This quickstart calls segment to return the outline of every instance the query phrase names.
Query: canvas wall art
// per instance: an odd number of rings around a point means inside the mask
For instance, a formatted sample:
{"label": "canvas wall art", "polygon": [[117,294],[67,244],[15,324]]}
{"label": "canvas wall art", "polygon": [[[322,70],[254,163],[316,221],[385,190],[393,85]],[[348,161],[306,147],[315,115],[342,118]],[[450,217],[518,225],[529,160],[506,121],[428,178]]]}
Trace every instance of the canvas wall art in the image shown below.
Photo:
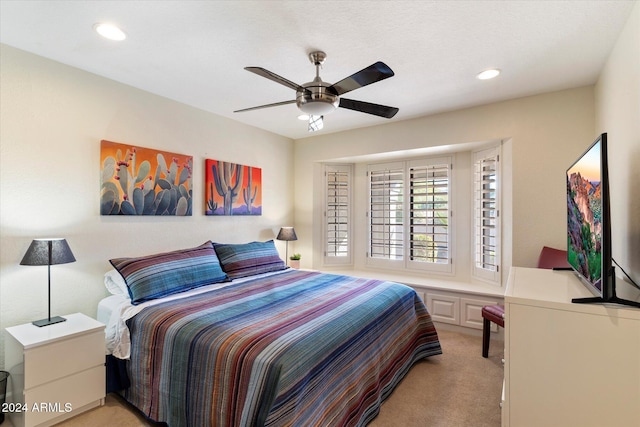
{"label": "canvas wall art", "polygon": [[261,168],[254,167],[223,161],[206,159],[205,164],[205,196],[206,204],[205,215],[262,215],[262,177]]}
{"label": "canvas wall art", "polygon": [[101,188],[100,209],[101,215],[157,215],[192,216],[192,172],[193,158],[190,156],[103,140],[101,144]]}

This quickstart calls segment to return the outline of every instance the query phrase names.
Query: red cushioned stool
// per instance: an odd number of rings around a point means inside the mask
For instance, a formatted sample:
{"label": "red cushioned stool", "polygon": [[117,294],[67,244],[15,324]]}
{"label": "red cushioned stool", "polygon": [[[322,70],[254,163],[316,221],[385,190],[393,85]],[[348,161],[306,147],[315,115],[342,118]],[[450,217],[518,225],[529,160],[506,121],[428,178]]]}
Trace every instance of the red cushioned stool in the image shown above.
{"label": "red cushioned stool", "polygon": [[504,315],[505,311],[503,305],[487,305],[482,308],[483,326],[483,341],[482,356],[487,359],[488,355],[490,338],[490,322],[495,322],[499,327],[504,327]]}

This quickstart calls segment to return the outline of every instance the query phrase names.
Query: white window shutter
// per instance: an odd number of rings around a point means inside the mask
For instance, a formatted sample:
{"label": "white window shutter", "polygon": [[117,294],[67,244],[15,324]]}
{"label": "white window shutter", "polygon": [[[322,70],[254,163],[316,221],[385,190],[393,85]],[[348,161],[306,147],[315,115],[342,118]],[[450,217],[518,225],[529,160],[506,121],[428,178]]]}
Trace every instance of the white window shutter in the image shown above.
{"label": "white window shutter", "polygon": [[376,259],[398,261],[403,260],[404,254],[404,170],[401,162],[383,165],[370,165],[368,170],[369,178],[369,236],[368,259]]}
{"label": "white window shutter", "polygon": [[495,148],[474,153],[474,275],[479,278],[494,282],[499,282],[500,244],[499,189],[499,150]]}
{"label": "white window shutter", "polygon": [[325,243],[324,248],[325,264],[345,264],[351,262],[352,243],[351,204],[352,169],[351,165],[325,165],[325,206],[324,237]]}
{"label": "white window shutter", "polygon": [[451,272],[451,228],[451,158],[442,158],[411,161],[408,167],[409,195],[408,236],[408,262],[411,268],[418,268],[442,272]]}

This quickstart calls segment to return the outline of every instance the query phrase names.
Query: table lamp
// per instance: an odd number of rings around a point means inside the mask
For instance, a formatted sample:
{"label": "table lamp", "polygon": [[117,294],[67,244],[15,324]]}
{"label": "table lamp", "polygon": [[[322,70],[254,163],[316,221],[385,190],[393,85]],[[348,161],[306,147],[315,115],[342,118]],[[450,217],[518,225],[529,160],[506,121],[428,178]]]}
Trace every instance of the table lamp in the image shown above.
{"label": "table lamp", "polygon": [[286,241],[286,256],[285,258],[287,266],[288,264],[288,242],[297,240],[297,236],[293,227],[282,227],[279,232],[276,238],[277,240]]}
{"label": "table lamp", "polygon": [[41,327],[66,321],[66,319],[59,316],[51,318],[51,290],[50,269],[51,265],[70,263],[76,260],[66,240],[61,238],[54,239],[37,239],[33,240],[22,260],[19,265],[28,265],[32,266],[43,265],[48,265],[48,318],[32,322],[36,326]]}

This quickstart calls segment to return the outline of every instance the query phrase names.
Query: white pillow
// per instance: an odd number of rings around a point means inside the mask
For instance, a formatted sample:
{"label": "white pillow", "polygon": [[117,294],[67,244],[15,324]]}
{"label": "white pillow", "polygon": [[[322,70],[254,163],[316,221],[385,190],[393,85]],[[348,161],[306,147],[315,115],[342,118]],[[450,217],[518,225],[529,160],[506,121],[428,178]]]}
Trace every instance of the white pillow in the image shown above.
{"label": "white pillow", "polygon": [[104,282],[105,286],[110,293],[114,295],[124,295],[128,297],[129,295],[128,289],[126,283],[118,271],[113,269],[104,274]]}

